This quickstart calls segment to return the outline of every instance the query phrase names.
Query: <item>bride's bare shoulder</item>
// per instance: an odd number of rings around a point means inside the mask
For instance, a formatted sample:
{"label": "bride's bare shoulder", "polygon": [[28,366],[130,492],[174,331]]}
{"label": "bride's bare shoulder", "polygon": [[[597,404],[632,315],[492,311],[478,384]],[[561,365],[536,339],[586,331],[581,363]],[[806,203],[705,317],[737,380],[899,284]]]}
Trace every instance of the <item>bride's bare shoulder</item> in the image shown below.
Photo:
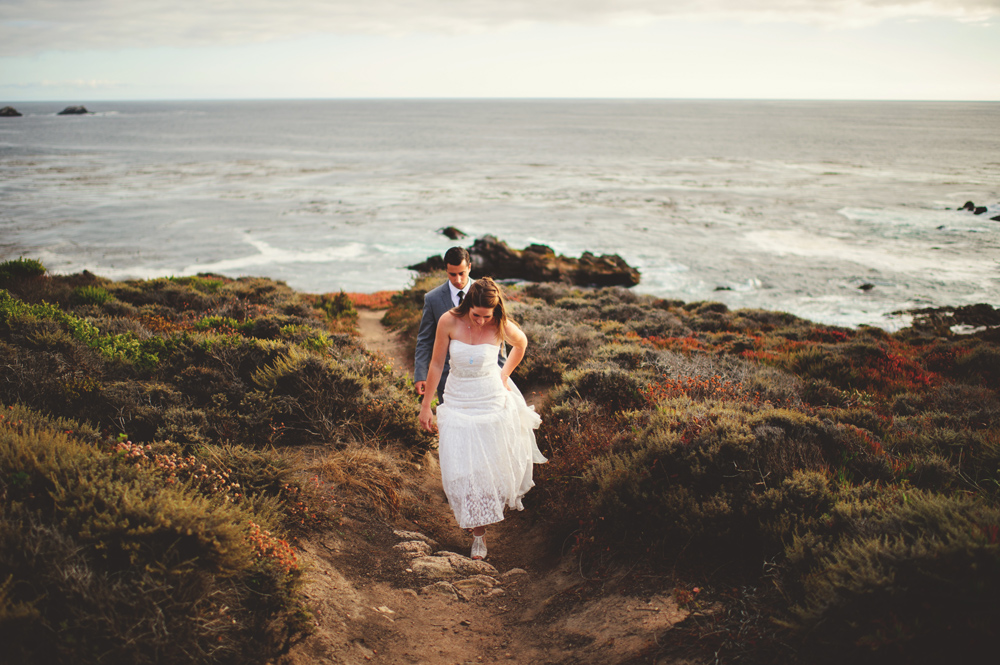
{"label": "bride's bare shoulder", "polygon": [[461,317],[452,310],[449,310],[442,314],[438,322],[438,327],[443,329],[449,331],[455,328],[461,320]]}

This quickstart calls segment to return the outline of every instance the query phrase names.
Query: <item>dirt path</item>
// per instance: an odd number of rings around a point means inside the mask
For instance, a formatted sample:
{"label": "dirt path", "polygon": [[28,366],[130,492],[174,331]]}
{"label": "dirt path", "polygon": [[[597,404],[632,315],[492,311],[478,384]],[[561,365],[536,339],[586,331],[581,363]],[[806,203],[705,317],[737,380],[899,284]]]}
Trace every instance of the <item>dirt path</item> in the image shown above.
{"label": "dirt path", "polygon": [[358,327],[367,349],[386,355],[391,361],[398,372],[412,374],[413,368],[413,357],[406,352],[406,343],[400,337],[399,333],[386,328],[381,322],[384,312],[380,310],[358,309]]}
{"label": "dirt path", "polygon": [[[472,538],[457,526],[442,491],[436,451],[426,455],[416,472],[415,489],[421,500],[421,514],[409,521],[400,517],[388,526],[380,518],[368,522],[346,521],[343,527],[302,543],[302,558],[307,565],[306,592],[313,606],[316,630],[276,661],[276,665],[311,665],[321,663],[367,663],[442,665],[493,663],[575,663],[611,665],[622,663],[682,663],[641,657],[653,651],[657,635],[687,616],[668,595],[623,595],[610,588],[595,591],[581,575],[576,557],[554,550],[547,524],[536,523],[530,508],[522,513],[515,512],[486,532],[490,554],[486,562],[474,562],[465,556]],[[405,343],[381,325],[381,311],[360,310],[359,326],[367,348],[384,353],[399,371],[412,371],[412,359],[406,358]]]}

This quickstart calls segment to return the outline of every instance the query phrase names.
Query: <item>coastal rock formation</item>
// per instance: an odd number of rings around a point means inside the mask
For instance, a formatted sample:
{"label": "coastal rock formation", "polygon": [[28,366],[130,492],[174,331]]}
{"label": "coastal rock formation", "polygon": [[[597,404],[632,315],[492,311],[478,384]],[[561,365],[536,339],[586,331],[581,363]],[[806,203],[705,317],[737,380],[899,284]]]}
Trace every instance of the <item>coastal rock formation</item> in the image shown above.
{"label": "coastal rock formation", "polygon": [[457,228],[452,226],[448,226],[440,230],[440,232],[447,237],[452,240],[456,240],[464,238],[468,235]]}
{"label": "coastal rock formation", "polygon": [[[640,282],[640,274],[638,270],[630,266],[618,255],[595,255],[590,252],[584,252],[579,259],[558,255],[548,246],[536,244],[530,245],[522,250],[516,250],[490,234],[476,240],[469,250],[473,263],[473,274],[477,276],[490,276],[496,279],[521,279],[537,282],[563,282],[584,286],[634,286]],[[407,267],[423,273],[445,268],[443,257],[439,255]]]}
{"label": "coastal rock formation", "polygon": [[68,106],[56,115],[80,115],[90,113],[84,106]]}
{"label": "coastal rock formation", "polygon": [[23,115],[14,108],[10,106],[7,106],[0,109],[0,117],[19,117]]}
{"label": "coastal rock formation", "polygon": [[991,329],[1000,328],[1000,310],[987,303],[976,304],[954,307],[938,307],[918,309],[899,312],[913,315],[913,327],[919,329],[926,329],[935,330],[942,334],[946,334],[954,326],[965,326],[971,328],[987,328]]}
{"label": "coastal rock formation", "polygon": [[[968,201],[961,207],[957,210],[970,211],[974,213],[972,214],[979,215],[983,214],[988,211],[988,207],[984,206],[978,206],[972,201]],[[993,218],[995,220],[997,219]]]}

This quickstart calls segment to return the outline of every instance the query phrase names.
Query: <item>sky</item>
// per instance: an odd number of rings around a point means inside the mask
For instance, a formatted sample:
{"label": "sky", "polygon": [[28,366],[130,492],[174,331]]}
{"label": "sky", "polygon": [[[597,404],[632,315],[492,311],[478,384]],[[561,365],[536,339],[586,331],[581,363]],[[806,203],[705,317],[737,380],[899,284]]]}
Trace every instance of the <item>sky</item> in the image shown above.
{"label": "sky", "polygon": [[1000,100],[1000,0],[3,0],[0,6],[0,105],[21,101],[70,101],[181,99],[440,98],[602,98]]}

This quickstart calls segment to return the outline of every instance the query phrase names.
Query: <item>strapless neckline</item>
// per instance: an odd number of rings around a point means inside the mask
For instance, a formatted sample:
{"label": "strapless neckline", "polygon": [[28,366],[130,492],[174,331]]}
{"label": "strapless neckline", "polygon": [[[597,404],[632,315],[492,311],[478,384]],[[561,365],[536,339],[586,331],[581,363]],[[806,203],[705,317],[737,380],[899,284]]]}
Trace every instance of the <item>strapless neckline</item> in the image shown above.
{"label": "strapless neckline", "polygon": [[473,344],[467,343],[458,339],[454,338],[450,341],[458,342],[467,346],[473,347],[478,346],[489,346],[495,348],[499,348],[499,344],[491,344],[487,343]]}

